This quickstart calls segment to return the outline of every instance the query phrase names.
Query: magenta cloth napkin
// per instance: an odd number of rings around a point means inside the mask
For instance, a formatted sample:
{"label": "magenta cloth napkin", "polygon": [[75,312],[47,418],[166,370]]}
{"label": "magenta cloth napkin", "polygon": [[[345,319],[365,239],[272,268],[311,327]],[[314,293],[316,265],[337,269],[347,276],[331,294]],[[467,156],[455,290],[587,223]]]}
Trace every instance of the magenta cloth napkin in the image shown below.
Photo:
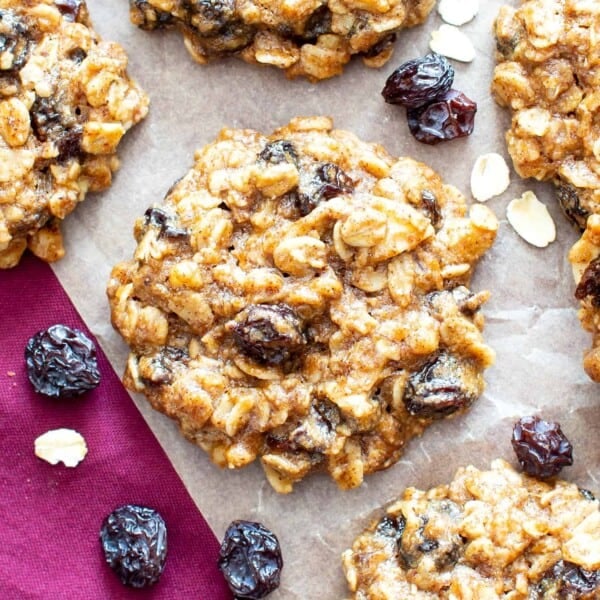
{"label": "magenta cloth napkin", "polygon": [[[39,599],[60,600],[160,599],[231,600],[231,595],[217,567],[218,542],[194,504],[170,463],[102,352],[98,352],[102,381],[98,388],[77,399],[58,401],[36,394],[27,379],[23,353],[27,340],[38,331],[58,322],[89,332],[48,265],[28,256],[14,269],[0,272],[0,577],[0,598],[4,600]],[[162,514],[168,529],[168,555],[165,570],[159,583],[147,590],[133,590],[124,586],[105,563],[98,536],[103,518],[116,507],[126,503],[140,503],[154,508]],[[73,428],[83,434],[88,446],[88,456],[75,468],[51,465],[34,456],[34,439],[48,430],[61,427]]]}

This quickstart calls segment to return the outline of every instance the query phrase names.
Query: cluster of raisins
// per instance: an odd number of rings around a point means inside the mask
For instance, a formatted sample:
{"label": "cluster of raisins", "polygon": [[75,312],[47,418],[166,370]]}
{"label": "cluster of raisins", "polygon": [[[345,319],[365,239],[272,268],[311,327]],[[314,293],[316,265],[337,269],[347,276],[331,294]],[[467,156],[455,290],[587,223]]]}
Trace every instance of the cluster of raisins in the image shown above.
{"label": "cluster of raisins", "polygon": [[426,56],[407,61],[395,70],[386,81],[382,94],[387,103],[406,106],[409,130],[418,141],[432,145],[440,142],[470,135],[474,127],[474,120],[477,109],[477,104],[461,92],[452,88],[455,71],[446,58],[435,53],[431,53]]}

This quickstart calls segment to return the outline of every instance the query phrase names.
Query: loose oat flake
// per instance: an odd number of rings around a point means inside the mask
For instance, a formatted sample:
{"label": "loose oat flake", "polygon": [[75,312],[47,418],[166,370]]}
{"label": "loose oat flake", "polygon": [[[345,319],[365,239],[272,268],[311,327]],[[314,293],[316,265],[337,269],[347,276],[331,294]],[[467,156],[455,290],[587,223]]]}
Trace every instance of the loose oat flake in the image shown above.
{"label": "loose oat flake", "polygon": [[61,428],[59,429],[51,430],[38,437],[35,441],[35,455],[39,458],[53,465],[63,462],[66,467],[76,467],[85,457],[88,451],[86,443],[82,435],[76,431],[71,429]]}
{"label": "loose oat flake", "polygon": [[556,239],[556,230],[554,222],[545,205],[539,201],[534,193],[530,191],[526,191],[520,198],[512,200],[507,207],[507,219],[511,225],[515,230],[524,240],[533,245],[541,248],[545,247]]}
{"label": "loose oat flake", "polygon": [[503,157],[496,153],[488,153],[478,157],[474,165],[471,175],[471,191],[474,198],[480,202],[484,202],[503,193],[508,187],[510,183],[510,174],[509,169]]}
{"label": "loose oat flake", "polygon": [[475,50],[473,44],[467,36],[457,28],[452,25],[444,24],[437,30],[432,31],[431,35],[430,46],[431,50],[446,57],[463,62],[472,62],[475,57]]}
{"label": "loose oat flake", "polygon": [[472,21],[479,11],[479,0],[440,0],[437,10],[442,19],[449,25],[460,26]]}

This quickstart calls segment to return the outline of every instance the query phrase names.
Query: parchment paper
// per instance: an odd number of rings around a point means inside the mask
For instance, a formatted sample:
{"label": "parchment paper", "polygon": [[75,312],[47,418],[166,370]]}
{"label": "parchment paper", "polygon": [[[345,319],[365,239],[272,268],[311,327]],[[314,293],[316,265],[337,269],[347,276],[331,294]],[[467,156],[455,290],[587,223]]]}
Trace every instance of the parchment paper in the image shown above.
{"label": "parchment paper", "polygon": [[[564,477],[592,490],[600,491],[599,388],[588,379],[581,366],[582,351],[592,341],[577,322],[572,280],[565,254],[577,236],[557,207],[551,185],[520,180],[512,170],[513,182],[506,194],[487,203],[502,221],[496,245],[479,265],[472,289],[490,289],[494,295],[485,308],[487,341],[497,350],[497,364],[487,372],[487,391],[467,415],[433,425],[421,438],[413,440],[400,462],[388,470],[368,477],[360,489],[343,493],[325,476],[308,477],[290,496],[280,496],[269,487],[258,464],[241,471],[223,471],[213,465],[201,450],[182,439],[172,421],[152,411],[140,396],[136,402],[219,539],[230,520],[244,518],[260,520],[275,530],[283,546],[285,565],[282,586],[271,598],[331,600],[348,596],[339,556],[378,509],[411,485],[424,488],[448,481],[458,467],[470,463],[485,469],[496,456],[515,463],[509,441],[513,422],[521,415],[535,413],[560,422],[574,446],[575,465],[562,473]],[[171,184],[191,167],[194,149],[212,141],[222,126],[249,127],[268,132],[297,115],[325,114],[334,117],[336,127],[353,131],[363,139],[382,143],[394,156],[409,155],[426,162],[469,197],[469,175],[476,156],[493,150],[507,155],[503,137],[510,115],[496,106],[488,91],[494,64],[493,20],[503,0],[482,0],[478,17],[462,28],[474,42],[478,53],[473,64],[456,63],[455,85],[479,103],[475,132],[470,138],[430,147],[415,142],[408,132],[403,108],[385,104],[379,94],[388,75],[403,61],[427,53],[430,32],[442,23],[435,10],[424,26],[400,34],[393,59],[381,70],[370,70],[356,60],[342,76],[314,85],[303,80],[289,81],[277,69],[253,67],[235,58],[200,67],[187,55],[179,33],[142,32],[129,23],[126,0],[88,0],[91,15],[97,30],[106,38],[123,43],[130,55],[130,72],[152,97],[150,117],[127,135],[119,150],[123,165],[110,191],[90,196],[65,223],[67,257],[55,265],[56,273],[119,373],[123,371],[127,349],[110,324],[105,288],[112,265],[130,256],[134,248],[132,222],[150,205],[160,201]],[[533,189],[549,207],[558,227],[558,241],[545,249],[536,249],[519,238],[505,220],[506,204],[527,189]]]}

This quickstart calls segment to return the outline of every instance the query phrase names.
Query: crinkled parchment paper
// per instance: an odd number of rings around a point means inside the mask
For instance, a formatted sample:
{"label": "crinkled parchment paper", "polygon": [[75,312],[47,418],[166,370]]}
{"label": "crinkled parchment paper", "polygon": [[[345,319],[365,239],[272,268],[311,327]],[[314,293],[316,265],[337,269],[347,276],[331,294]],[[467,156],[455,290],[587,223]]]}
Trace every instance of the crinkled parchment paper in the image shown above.
{"label": "crinkled parchment paper", "polygon": [[[536,413],[559,421],[574,445],[575,465],[562,473],[564,477],[592,490],[600,491],[600,416],[599,387],[588,380],[581,366],[581,355],[591,338],[579,328],[566,252],[577,236],[556,205],[551,185],[520,180],[511,169],[513,181],[507,193],[487,203],[502,221],[496,245],[479,265],[472,289],[490,289],[494,295],[485,308],[487,338],[497,353],[496,365],[487,372],[487,391],[467,415],[438,423],[409,445],[401,461],[389,470],[368,477],[362,488],[343,493],[325,476],[313,476],[298,484],[292,495],[280,496],[269,487],[258,464],[238,472],[219,470],[201,450],[181,438],[172,422],[151,410],[140,396],[134,399],[219,539],[229,521],[240,517],[263,521],[275,531],[282,542],[285,564],[282,588],[271,598],[331,600],[348,596],[339,556],[378,509],[411,485],[425,488],[447,481],[459,466],[470,463],[484,468],[498,455],[515,463],[509,441],[512,424],[520,415]],[[104,37],[121,42],[130,55],[130,72],[152,97],[149,118],[127,135],[119,150],[123,165],[109,191],[91,196],[65,223],[67,256],[55,266],[56,273],[120,374],[128,352],[110,325],[105,289],[112,264],[131,256],[134,248],[132,228],[135,218],[161,199],[172,183],[191,167],[194,149],[212,141],[222,126],[248,127],[268,132],[297,115],[332,115],[336,127],[351,130],[364,140],[382,143],[393,155],[409,155],[427,163],[468,196],[470,171],[477,156],[494,150],[507,156],[504,139],[509,114],[496,106],[488,91],[495,59],[492,23],[502,0],[482,0],[480,14],[462,29],[473,41],[478,52],[473,64],[456,63],[455,85],[479,103],[475,131],[471,137],[431,147],[415,142],[408,132],[403,108],[385,104],[379,94],[388,75],[403,61],[427,53],[430,33],[442,23],[435,11],[424,26],[400,34],[392,60],[381,71],[365,68],[359,60],[350,65],[342,76],[314,85],[303,80],[289,81],[276,69],[253,67],[233,58],[202,67],[192,62],[176,32],[142,32],[129,23],[126,0],[88,0],[94,26]],[[505,220],[506,204],[530,188],[547,204],[558,226],[558,240],[546,249],[536,249],[519,238]]]}

